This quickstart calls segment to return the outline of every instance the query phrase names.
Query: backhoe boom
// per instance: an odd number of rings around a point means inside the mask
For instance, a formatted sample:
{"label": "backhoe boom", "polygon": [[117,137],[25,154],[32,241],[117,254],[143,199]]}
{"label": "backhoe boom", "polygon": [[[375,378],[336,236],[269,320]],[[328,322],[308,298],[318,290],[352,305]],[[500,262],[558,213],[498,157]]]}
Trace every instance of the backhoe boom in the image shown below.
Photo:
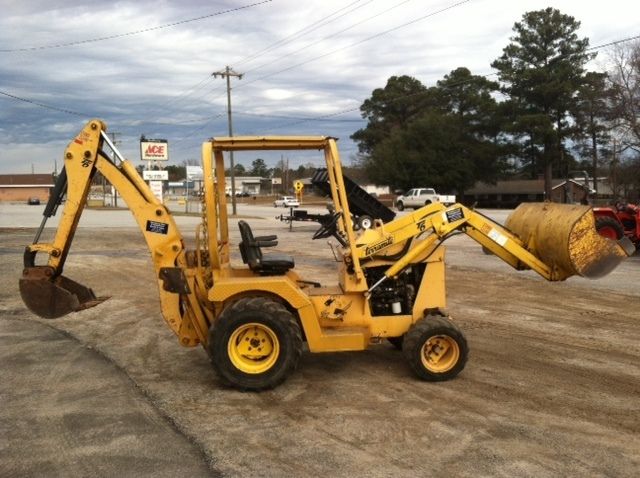
{"label": "backhoe boom", "polygon": [[[91,120],[69,145],[65,151],[63,172],[56,187],[58,198],[54,192],[54,200],[59,201],[66,181],[66,199],[60,221],[52,243],[38,242],[47,217],[56,211],[50,202],[45,211],[45,217],[33,243],[25,249],[25,267],[20,284],[21,295],[26,305],[34,312],[42,317],[51,318],[59,317],[72,311],[94,306],[103,300],[96,298],[91,290],[63,276],[63,268],[90,190],[91,180],[96,172],[100,172],[115,188],[127,204],[144,236],[151,253],[160,291],[161,304],[165,320],[184,345],[195,345],[206,338],[206,325],[194,326],[196,316],[203,320],[203,310],[193,311],[193,303],[185,297],[195,292],[182,271],[186,264],[183,239],[170,212],[161,204],[138,174],[132,164],[124,159],[106,135],[106,126],[100,120]],[[102,149],[106,143],[120,161],[118,167]],[[46,265],[35,265],[37,253],[48,254]],[[176,282],[182,294],[171,292],[165,288],[176,289]],[[168,272],[178,270],[178,275]]]}

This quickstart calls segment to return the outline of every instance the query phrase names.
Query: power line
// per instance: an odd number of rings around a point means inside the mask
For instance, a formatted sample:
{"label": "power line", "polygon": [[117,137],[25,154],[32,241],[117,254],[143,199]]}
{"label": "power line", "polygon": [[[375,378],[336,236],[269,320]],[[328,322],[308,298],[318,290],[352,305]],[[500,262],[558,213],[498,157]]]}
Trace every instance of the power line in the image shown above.
{"label": "power line", "polygon": [[[324,119],[349,113],[359,110],[360,106],[343,110],[338,112],[317,117],[311,118],[300,119],[296,121],[274,126],[270,129],[278,129],[292,126],[316,119],[320,118]],[[590,51],[599,50],[611,46],[635,40],[640,39],[640,35],[637,35],[619,40],[598,45],[588,48],[584,51]],[[472,78],[447,85],[447,88],[450,88],[463,85],[475,81],[477,77],[486,78],[493,76],[498,76],[498,72],[481,75],[477,75],[476,78]],[[416,92],[386,100],[388,104],[391,103],[424,94],[424,92]],[[573,54],[571,53],[558,57],[558,58],[571,56]]]}
{"label": "power line", "polygon": [[207,123],[214,119],[219,118],[220,114],[214,116],[202,117],[192,119],[173,122],[158,121],[150,120],[145,121],[146,124],[153,124],[163,126],[187,126],[191,125],[195,123],[203,123],[203,122]]}
{"label": "power line", "polygon": [[271,51],[287,44],[298,38],[314,31],[321,27],[326,25],[348,14],[365,6],[375,0],[370,0],[365,3],[354,8],[330,20],[329,19],[338,13],[349,8],[363,0],[356,0],[346,6],[299,30],[279,40],[267,47],[246,57],[233,65],[237,66],[250,61],[269,51]]}
{"label": "power line", "polygon": [[[286,127],[294,126],[300,124],[311,121],[326,121],[332,119],[333,117],[360,110],[360,106],[359,106],[333,113],[331,113],[311,118],[302,118],[295,121],[289,122],[274,126],[269,129],[273,130],[276,129],[280,129]],[[403,97],[397,97],[388,101],[390,102],[399,101],[400,99],[418,95],[419,94],[423,94],[423,92],[406,95]],[[358,121],[364,121],[363,119]]]}
{"label": "power line", "polygon": [[[169,99],[166,103],[161,105],[159,104],[145,109],[146,116],[152,116],[155,114],[167,115],[167,111],[179,111],[183,113],[188,113],[201,108],[202,104],[187,106],[189,105],[168,107],[173,102],[186,99],[190,95],[196,91],[203,88],[205,82],[211,79],[210,73],[206,78],[202,80],[197,84],[178,95]],[[220,87],[214,87],[214,88],[197,97],[193,98],[194,102],[197,99],[202,99],[218,91],[222,92],[210,100],[212,102],[216,99],[224,95],[224,90]],[[197,120],[190,120],[186,122],[197,122]]]}
{"label": "power line", "polygon": [[[26,98],[11,94],[0,90],[0,95],[10,99],[27,103],[36,106],[47,109],[85,118],[93,116],[69,109],[57,107]],[[359,110],[360,106],[343,110],[338,112],[314,117],[302,118],[296,119],[296,121],[272,127],[271,129],[278,129],[286,126],[290,126],[310,121],[317,121],[324,120]],[[588,51],[599,50],[614,45],[640,39],[640,35],[633,36],[587,48]],[[224,112],[209,118],[206,123],[181,139],[177,142],[182,142],[190,137],[198,131],[206,127],[209,123],[225,114]],[[390,102],[398,101],[422,94],[424,92],[420,92],[399,96],[386,101]],[[448,85],[448,87],[458,86],[475,80],[475,78],[462,81]],[[487,78],[499,74],[495,72],[476,76]],[[270,117],[277,117],[275,116],[261,115],[248,113],[236,113],[239,114]],[[167,123],[156,123],[166,125],[174,125]],[[193,120],[193,122],[197,122],[201,120]],[[570,56],[570,54],[563,56]]]}
{"label": "power line", "polygon": [[[236,66],[250,61],[268,51],[276,49],[289,43],[295,39],[305,35],[352,12],[370,3],[375,0],[370,0],[365,3],[338,16],[328,21],[332,17],[341,12],[362,1],[363,0],[356,0],[347,6],[337,10],[318,21],[312,23],[290,35],[283,38],[265,48],[254,53],[235,63]],[[171,98],[166,104],[162,106],[163,110],[172,103],[185,98],[202,87],[200,86],[211,79],[211,75],[207,75],[203,80],[185,91]]]}
{"label": "power line", "polygon": [[[254,53],[235,63],[236,66],[243,63],[249,62],[253,59],[260,56],[264,53],[281,47],[328,24],[333,22],[371,3],[376,0],[369,0],[365,3],[352,8],[351,7],[363,0],[356,0],[344,7],[335,11],[319,20],[310,24],[288,36],[281,39],[265,48]],[[411,0],[404,0],[404,1],[372,17],[352,25],[349,27],[313,43],[308,44],[304,47],[287,55],[294,54],[326,39],[349,30],[363,23],[381,15]],[[197,84],[180,94],[174,97],[161,107],[162,111],[166,112],[166,107],[172,103],[186,98],[191,94],[201,88],[201,85],[210,79],[209,75]],[[266,65],[261,65],[248,71],[254,71]],[[172,108],[174,111],[178,108]],[[338,15],[341,11],[342,14]]]}
{"label": "power line", "polygon": [[630,37],[623,39],[592,47],[586,49],[586,51],[597,50],[610,46],[616,45],[622,43],[635,40],[640,39],[640,35],[635,35],[637,36]]}
{"label": "power line", "polygon": [[[242,116],[248,116],[265,118],[284,119],[302,121],[324,121],[325,119],[321,117],[301,117],[281,115],[271,115],[261,114],[246,112],[240,112],[236,111],[235,114]],[[363,119],[343,119],[339,120],[334,121],[347,122],[361,122]]]}
{"label": "power line", "polygon": [[[172,144],[175,152],[175,146],[184,142],[195,135],[199,131],[200,131],[206,127],[214,120],[220,118],[226,114],[226,110],[208,119],[204,124],[185,135],[181,138]],[[179,149],[180,151],[184,149]]]}
{"label": "power line", "polygon": [[241,86],[246,86],[253,83],[291,70],[336,53],[353,47],[371,40],[416,23],[431,17],[472,1],[473,0],[463,0],[458,2],[410,21],[376,34],[351,44],[331,51],[308,60],[260,77],[245,83]]}
{"label": "power line", "polygon": [[[364,120],[336,120],[334,117],[360,110],[360,106],[343,110],[337,112],[315,117],[292,117],[273,115],[263,115],[245,112],[235,112],[238,114],[248,116],[268,117],[294,120],[295,121],[280,124],[272,127],[269,129],[278,129],[293,126],[312,121],[341,121],[358,122]],[[599,45],[588,48],[587,50],[599,50],[613,45],[630,41],[640,38],[639,35]],[[398,101],[416,96],[422,95],[424,92],[419,92],[401,96],[388,100],[390,102]],[[470,82],[475,81],[475,77],[470,79],[447,85],[448,88],[462,85]],[[498,75],[498,72],[477,76],[485,78]],[[451,6],[447,8],[453,8]],[[569,56],[570,54],[564,55]]]}
{"label": "power line", "polygon": [[19,101],[27,103],[43,108],[60,112],[68,114],[82,117],[86,118],[90,116],[86,114],[75,111],[69,109],[56,107],[50,105],[25,98],[20,97],[0,90],[0,95]]}
{"label": "power line", "polygon": [[[275,49],[311,32],[318,28],[334,21],[368,4],[376,0],[369,0],[363,5],[357,7],[329,21],[325,21],[362,0],[357,0],[344,7],[324,17],[320,20],[312,23],[292,34],[284,38],[279,40],[271,45],[246,57],[235,64],[236,66],[259,56],[265,52]],[[151,112],[161,112],[166,113],[167,107],[173,103],[185,99],[197,90],[201,89],[206,82],[211,80],[211,75],[207,74],[205,78],[196,84],[168,100],[165,104],[151,110]],[[199,97],[203,98],[214,91],[212,91]],[[176,111],[178,108],[173,107],[171,110]]]}
{"label": "power line", "polygon": [[407,3],[413,0],[403,0],[403,1],[372,16],[353,24],[341,30],[326,36],[316,41],[310,43],[292,52],[288,53],[286,57],[284,56],[253,68],[246,71],[248,73],[255,71],[266,66],[271,65],[309,48],[328,39],[333,39],[337,36],[371,20],[381,16],[388,12],[397,8],[406,3]]}
{"label": "power line", "polygon": [[172,27],[221,15],[238,11],[267,3],[273,0],[263,0],[259,2],[230,9],[224,10],[194,18],[179,21],[129,32],[90,39],[88,39],[65,43],[13,49],[0,49],[0,53],[24,52],[67,47],[113,39],[136,35],[153,31]]}
{"label": "power line", "polygon": [[162,109],[164,109],[173,102],[177,101],[188,96],[192,93],[202,88],[207,81],[210,81],[210,74],[208,76],[193,86],[176,95],[172,97],[163,105],[162,104]]}
{"label": "power line", "polygon": [[369,4],[375,0],[369,0],[364,4],[356,7],[332,19],[330,19],[338,13],[350,8],[354,5],[361,2],[363,0],[356,0],[344,7],[335,11],[319,20],[310,24],[303,28],[279,40],[267,47],[235,63],[236,66],[247,62],[267,52],[278,48],[292,42],[292,41],[310,33],[321,27],[333,22],[342,17]]}

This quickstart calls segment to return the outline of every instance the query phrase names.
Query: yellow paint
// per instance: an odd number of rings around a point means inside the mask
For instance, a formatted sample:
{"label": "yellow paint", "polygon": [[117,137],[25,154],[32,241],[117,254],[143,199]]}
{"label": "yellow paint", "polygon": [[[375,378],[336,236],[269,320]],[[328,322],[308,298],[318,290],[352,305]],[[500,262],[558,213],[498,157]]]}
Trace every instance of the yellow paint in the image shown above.
{"label": "yellow paint", "polygon": [[245,373],[250,374],[257,374],[264,373],[271,369],[278,359],[280,352],[280,345],[277,336],[272,329],[263,324],[257,323],[248,323],[236,329],[232,334],[228,342],[227,352],[230,360],[235,367]]}
{"label": "yellow paint", "polygon": [[[29,249],[49,254],[49,265],[60,272],[88,194],[91,176],[97,169],[119,191],[133,214],[149,247],[157,277],[161,268],[179,268],[183,274],[191,292],[182,294],[165,291],[162,280],[158,278],[161,310],[166,322],[184,346],[207,345],[209,327],[229,304],[241,298],[263,296],[286,305],[298,317],[311,352],[362,350],[383,338],[401,336],[428,311],[446,306],[445,251],[441,242],[452,234],[463,232],[516,269],[530,268],[548,280],[561,280],[575,274],[593,277],[608,271],[607,267],[626,256],[615,244],[596,235],[592,215],[584,208],[569,209],[548,205],[528,205],[515,211],[506,228],[459,204],[447,207],[439,203],[431,204],[386,224],[376,221],[373,228],[356,235],[353,228],[336,140],[321,136],[234,137],[213,139],[202,145],[204,180],[202,223],[196,234],[197,252],[188,252],[171,214],[155,197],[130,163],[125,161],[117,165],[101,152],[101,134],[107,127],[98,120],[91,120],[65,151],[65,166],[69,180],[67,200],[54,241],[50,244],[32,244]],[[331,186],[331,196],[340,218],[337,228],[348,245],[338,249],[337,285],[321,288],[310,287],[294,270],[275,276],[261,276],[246,267],[231,268],[223,153],[231,151],[264,150],[312,150],[323,150]],[[238,369],[250,374],[266,373],[274,364],[282,347],[272,329],[262,324],[249,323],[234,331],[228,344],[229,358]],[[385,280],[392,280],[410,267],[425,268],[410,313],[386,316],[373,316],[369,302],[371,284],[367,284],[366,273],[375,267],[384,272]],[[450,336],[435,336],[426,341],[421,352],[425,368],[436,373],[446,372],[454,366],[460,355],[459,346]],[[163,225],[164,233],[149,228],[149,222]]]}
{"label": "yellow paint", "polygon": [[457,342],[452,338],[446,335],[437,335],[426,340],[422,347],[420,356],[423,366],[428,370],[434,373],[444,373],[454,368],[460,357],[460,348]]}

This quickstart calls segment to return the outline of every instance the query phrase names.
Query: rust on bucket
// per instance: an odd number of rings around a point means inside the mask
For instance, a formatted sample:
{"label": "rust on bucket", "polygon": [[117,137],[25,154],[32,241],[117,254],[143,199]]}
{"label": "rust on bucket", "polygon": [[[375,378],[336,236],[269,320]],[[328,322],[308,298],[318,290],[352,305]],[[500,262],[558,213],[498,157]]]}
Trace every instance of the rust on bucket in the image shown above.
{"label": "rust on bucket", "polygon": [[72,312],[95,306],[107,299],[109,297],[96,297],[93,290],[63,276],[53,277],[53,269],[47,266],[26,267],[19,282],[20,294],[25,305],[34,313],[43,318],[51,319],[60,317]]}
{"label": "rust on bucket", "polygon": [[592,279],[601,277],[611,272],[624,259],[629,255],[629,250],[624,242],[620,244],[599,235],[595,228],[595,219],[590,206],[549,203],[522,203],[507,219],[505,226],[520,238],[526,248],[551,268],[553,272],[552,280],[563,280],[571,276],[576,275]]}

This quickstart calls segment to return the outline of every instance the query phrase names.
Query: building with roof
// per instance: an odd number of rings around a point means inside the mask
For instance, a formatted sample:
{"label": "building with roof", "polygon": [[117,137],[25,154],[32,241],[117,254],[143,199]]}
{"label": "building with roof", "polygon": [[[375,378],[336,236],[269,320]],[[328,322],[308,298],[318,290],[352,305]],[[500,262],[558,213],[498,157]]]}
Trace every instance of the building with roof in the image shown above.
{"label": "building with roof", "polygon": [[552,180],[552,197],[545,198],[543,179],[521,180],[497,181],[495,185],[479,182],[466,192],[462,201],[467,204],[475,204],[479,207],[490,208],[505,208],[509,209],[517,207],[521,202],[541,202],[548,198],[553,202],[566,203],[579,203],[588,198],[592,191],[583,181],[571,179],[567,180],[557,179]]}
{"label": "building with roof", "polygon": [[37,198],[41,201],[47,201],[51,190],[54,186],[54,177],[50,174],[6,174],[0,176],[0,201],[6,201],[25,202],[32,198]]}

